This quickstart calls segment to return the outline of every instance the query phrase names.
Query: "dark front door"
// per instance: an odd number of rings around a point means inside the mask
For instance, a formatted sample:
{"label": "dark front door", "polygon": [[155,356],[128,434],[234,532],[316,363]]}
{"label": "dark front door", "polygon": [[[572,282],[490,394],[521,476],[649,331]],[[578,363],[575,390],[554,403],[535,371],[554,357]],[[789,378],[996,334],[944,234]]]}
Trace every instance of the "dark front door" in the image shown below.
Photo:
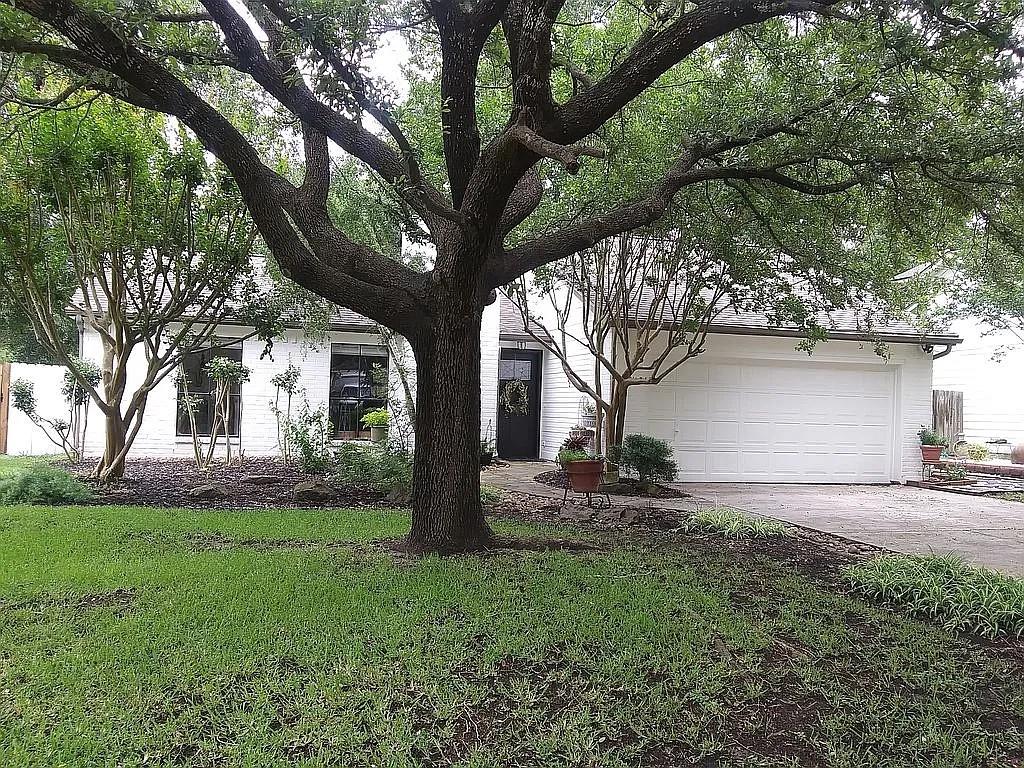
{"label": "dark front door", "polygon": [[541,352],[536,350],[502,349],[499,362],[497,450],[499,456],[506,459],[536,459],[539,455],[541,376]]}

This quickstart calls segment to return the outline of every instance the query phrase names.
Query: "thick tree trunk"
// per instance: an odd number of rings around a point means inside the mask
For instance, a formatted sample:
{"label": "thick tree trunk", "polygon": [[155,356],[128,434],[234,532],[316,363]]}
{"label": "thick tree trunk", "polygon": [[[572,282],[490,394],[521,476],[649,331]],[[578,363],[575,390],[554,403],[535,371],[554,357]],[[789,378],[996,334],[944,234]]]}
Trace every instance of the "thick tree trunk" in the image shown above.
{"label": "thick tree trunk", "polygon": [[490,531],[483,517],[479,478],[481,368],[480,347],[481,313],[435,319],[432,330],[414,343],[417,371],[415,461],[414,465],[412,526],[408,541],[410,549],[418,551],[455,552],[479,549],[490,540]]}
{"label": "thick tree trunk", "polygon": [[96,474],[99,479],[106,481],[123,478],[125,466],[124,450],[127,432],[124,420],[121,416],[105,416],[105,430],[104,453],[96,469]]}

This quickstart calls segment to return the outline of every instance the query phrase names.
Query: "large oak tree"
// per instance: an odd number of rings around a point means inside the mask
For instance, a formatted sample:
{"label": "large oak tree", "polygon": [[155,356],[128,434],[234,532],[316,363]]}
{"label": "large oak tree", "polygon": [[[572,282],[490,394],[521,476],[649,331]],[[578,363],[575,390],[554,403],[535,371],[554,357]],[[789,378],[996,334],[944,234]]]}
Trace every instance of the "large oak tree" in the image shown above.
{"label": "large oak tree", "polygon": [[[726,201],[715,211],[742,211],[779,242],[780,269],[792,258],[810,259],[824,288],[833,269],[893,272],[875,259],[897,243],[901,254],[932,250],[938,220],[956,228],[976,213],[964,189],[989,185],[1018,189],[1022,115],[1016,86],[1021,51],[1011,36],[1021,10],[1016,2],[843,0],[656,0],[596,3],[591,0],[392,0],[136,0],[0,0],[0,47],[33,75],[39,91],[9,96],[45,109],[99,90],[144,108],[176,116],[233,174],[265,242],[287,276],[327,299],[368,316],[409,339],[417,364],[417,429],[411,545],[425,549],[464,549],[484,544],[490,536],[479,505],[480,335],[482,312],[496,290],[526,272],[657,220],[675,206],[677,215],[706,215],[705,198]],[[433,244],[430,269],[415,270],[357,241],[330,216],[332,145],[362,162],[388,186],[409,230]],[[265,116],[302,135],[304,175],[294,180],[263,155],[246,118],[222,98],[232,87],[263,92]],[[396,30],[404,34],[413,52],[410,105],[399,106],[367,76],[365,61],[380,34]],[[833,247],[820,254],[790,246],[803,229],[830,236]]]}

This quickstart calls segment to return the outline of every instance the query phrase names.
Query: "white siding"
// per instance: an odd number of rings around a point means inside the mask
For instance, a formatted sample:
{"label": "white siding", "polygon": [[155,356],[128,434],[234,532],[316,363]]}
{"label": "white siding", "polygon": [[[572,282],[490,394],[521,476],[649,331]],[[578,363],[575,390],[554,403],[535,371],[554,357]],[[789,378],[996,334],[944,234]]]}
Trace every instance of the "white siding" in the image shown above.
{"label": "white siding", "polygon": [[[23,379],[32,383],[36,402],[36,410],[43,418],[70,420],[69,405],[61,393],[64,371],[60,366],[15,363],[11,365],[10,380],[12,385],[16,380]],[[40,455],[61,454],[61,449],[50,441],[41,430],[11,404],[9,408],[8,437],[7,453],[11,455]],[[91,409],[90,418],[96,418],[96,409]],[[9,407],[7,402],[2,407]]]}
{"label": "white siding", "polygon": [[500,352],[500,309],[499,302],[505,300],[499,293],[498,300],[485,308],[482,319],[481,342],[481,438],[486,436],[489,424],[491,425],[490,438],[495,440],[497,427],[498,363]]}
{"label": "white siding", "polygon": [[[273,455],[277,453],[276,422],[271,406],[274,396],[274,388],[270,380],[290,363],[301,368],[300,384],[312,409],[328,403],[329,392],[331,343],[380,344],[380,339],[372,334],[332,332],[324,342],[305,343],[302,331],[288,331],[284,338],[275,341],[271,354],[261,357],[265,344],[257,339],[242,341],[242,362],[251,369],[251,380],[242,385],[242,448],[247,455]],[[137,455],[190,457],[192,453],[191,437],[176,435],[176,411],[177,393],[172,372],[150,393],[142,428],[131,449]],[[96,456],[103,451],[103,425],[94,408],[90,420],[86,452]],[[87,330],[83,342],[84,357],[97,362],[101,359],[99,335]],[[128,391],[134,391],[142,375],[144,364],[140,350],[131,362]],[[224,328],[222,338],[241,334],[241,329]],[[300,394],[293,402],[293,408],[302,400]]]}
{"label": "white siding", "polygon": [[1017,337],[1007,333],[984,334],[982,325],[974,321],[963,321],[952,329],[965,340],[954,348],[950,354],[935,361],[934,389],[962,391],[964,395],[964,428],[967,439],[980,442],[993,439],[1007,439],[1011,445],[1024,442],[1024,344]]}
{"label": "white siding", "polygon": [[[300,384],[312,410],[329,402],[331,343],[380,345],[382,340],[374,334],[333,332],[322,342],[306,342],[301,330],[288,330],[284,337],[275,341],[270,355],[261,357],[265,344],[255,338],[242,342],[242,362],[251,369],[251,379],[242,386],[242,447],[247,455],[273,455],[277,453],[276,422],[271,406],[276,391],[270,380],[290,363],[302,369]],[[135,455],[191,457],[192,453],[191,437],[176,435],[176,387],[172,373],[150,393],[142,428],[133,445]],[[499,311],[496,303],[484,310],[481,349],[481,437],[492,421],[492,438],[496,427],[497,397],[497,369],[499,352]],[[67,407],[59,393],[64,369],[57,366],[30,366],[14,364],[11,379],[26,378],[33,380],[41,414],[66,418]],[[11,408],[8,451],[12,454],[48,454],[57,450],[33,424]],[[87,455],[100,455],[103,444],[103,422],[98,410],[92,407],[86,443]],[[83,357],[97,363],[102,359],[102,347],[98,334],[86,328],[83,340]],[[128,393],[134,391],[143,375],[145,363],[140,349],[129,366]],[[392,363],[389,386],[394,397],[402,397],[401,386]],[[222,337],[241,336],[244,329],[224,327]],[[415,382],[414,363],[409,353],[409,361]],[[302,399],[300,394],[293,402],[293,410]]]}

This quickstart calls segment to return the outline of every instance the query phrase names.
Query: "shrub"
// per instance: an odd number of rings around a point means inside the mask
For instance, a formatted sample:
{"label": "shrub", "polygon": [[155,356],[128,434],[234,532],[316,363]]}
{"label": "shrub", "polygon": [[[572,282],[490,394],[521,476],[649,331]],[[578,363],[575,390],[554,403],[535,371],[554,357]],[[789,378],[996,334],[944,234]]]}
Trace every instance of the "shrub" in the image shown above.
{"label": "shrub", "polygon": [[616,462],[620,467],[636,474],[641,482],[650,483],[660,480],[669,481],[675,479],[677,472],[677,466],[674,460],[671,445],[666,441],[642,434],[632,434],[626,436],[622,444],[616,452]]}
{"label": "shrub", "polygon": [[330,438],[332,427],[323,406],[312,411],[305,401],[300,408],[297,416],[287,423],[288,441],[291,450],[297,451],[299,468],[306,474],[323,474],[331,468],[332,460]]}
{"label": "shrub", "polygon": [[0,504],[65,504],[86,503],[93,500],[94,494],[90,488],[72,475],[45,462],[38,462],[13,475],[0,479]]}
{"label": "shrub", "polygon": [[991,639],[1005,634],[1017,638],[1024,637],[1024,580],[1016,579],[988,569],[971,567],[956,555],[929,556],[881,555],[861,564],[849,567],[843,575],[857,594],[880,601],[907,607],[912,614],[936,621],[948,630],[970,631]]}
{"label": "shrub", "polygon": [[408,497],[411,493],[413,465],[411,457],[403,452],[390,451],[383,447],[375,445],[367,445],[344,444],[337,450],[334,479],[341,483],[364,486],[390,495]]}
{"label": "shrub", "polygon": [[683,528],[688,531],[701,531],[717,533],[733,538],[764,538],[789,535],[792,530],[780,521],[752,516],[731,507],[716,507],[704,509],[697,509],[684,523]]}

